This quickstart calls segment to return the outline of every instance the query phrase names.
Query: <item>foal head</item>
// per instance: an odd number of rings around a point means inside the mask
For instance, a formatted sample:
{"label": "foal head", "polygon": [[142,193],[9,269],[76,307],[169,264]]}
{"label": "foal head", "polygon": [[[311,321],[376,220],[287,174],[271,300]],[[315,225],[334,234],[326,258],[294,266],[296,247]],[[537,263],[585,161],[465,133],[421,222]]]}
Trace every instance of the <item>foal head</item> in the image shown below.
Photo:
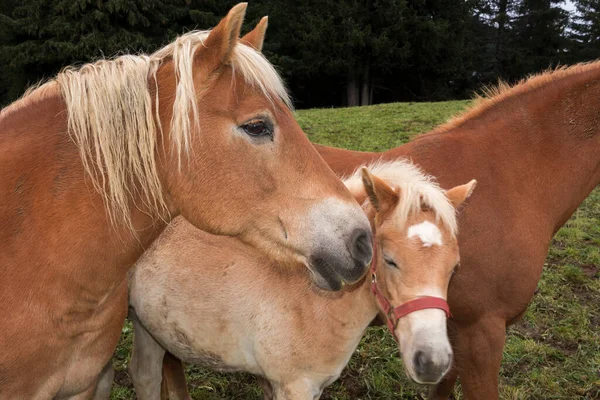
{"label": "foal head", "polygon": [[374,165],[371,169],[375,175],[363,168],[362,177],[369,203],[366,210],[373,220],[377,244],[376,264],[373,268],[373,292],[379,294],[378,301],[381,309],[390,305],[391,310],[383,310],[399,346],[407,373],[415,382],[431,384],[438,382],[449,369],[452,359],[452,350],[448,339],[446,326],[447,312],[447,290],[451,277],[459,262],[459,251],[457,237],[456,207],[469,197],[475,185],[475,181],[451,189],[445,192],[413,165],[403,162]]}

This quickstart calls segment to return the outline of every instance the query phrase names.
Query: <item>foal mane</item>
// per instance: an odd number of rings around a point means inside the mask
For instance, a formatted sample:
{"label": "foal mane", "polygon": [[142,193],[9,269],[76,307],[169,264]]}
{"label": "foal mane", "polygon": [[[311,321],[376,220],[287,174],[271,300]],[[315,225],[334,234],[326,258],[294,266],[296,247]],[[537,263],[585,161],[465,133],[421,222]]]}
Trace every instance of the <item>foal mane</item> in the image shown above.
{"label": "foal mane", "polygon": [[[160,126],[158,94],[153,100],[148,85],[157,85],[157,71],[162,64],[170,61],[174,63],[177,84],[174,95],[173,116],[170,122],[170,136],[180,163],[182,156],[189,155],[191,135],[199,132],[199,123],[197,99],[198,88],[194,87],[193,70],[195,53],[202,47],[210,31],[191,31],[150,55],[124,55],[110,59],[104,59],[84,65],[80,68],[67,67],[52,80],[29,91],[13,105],[2,111],[4,115],[52,94],[60,94],[66,104],[69,134],[77,145],[86,171],[91,176],[94,186],[104,197],[109,218],[113,223],[119,219],[132,230],[130,212],[133,205],[134,194],[139,194],[145,207],[155,216],[165,215],[166,207],[158,175],[155,153]],[[291,100],[280,77],[274,68],[259,51],[238,41],[233,50],[230,66],[242,76],[247,84],[258,89],[270,100],[281,100],[287,107],[292,108]]]}
{"label": "foal mane", "polygon": [[529,76],[512,85],[500,80],[497,85],[485,87],[482,94],[476,94],[473,105],[464,112],[452,118],[447,122],[434,131],[445,131],[460,127],[468,121],[476,118],[504,101],[534,90],[566,78],[592,71],[596,69],[600,69],[600,60],[589,62],[581,63],[570,66],[562,66]]}
{"label": "foal mane", "polygon": [[[438,185],[433,177],[423,172],[420,168],[406,160],[401,159],[390,161],[378,161],[364,166],[372,173],[393,187],[399,189],[400,198],[394,214],[400,224],[404,225],[412,213],[421,212],[423,205],[433,211],[437,221],[442,223],[449,231],[451,235],[456,236],[458,229],[455,209],[445,194],[444,190]],[[342,180],[347,188],[353,193],[365,192],[360,171],[362,165],[352,175]]]}

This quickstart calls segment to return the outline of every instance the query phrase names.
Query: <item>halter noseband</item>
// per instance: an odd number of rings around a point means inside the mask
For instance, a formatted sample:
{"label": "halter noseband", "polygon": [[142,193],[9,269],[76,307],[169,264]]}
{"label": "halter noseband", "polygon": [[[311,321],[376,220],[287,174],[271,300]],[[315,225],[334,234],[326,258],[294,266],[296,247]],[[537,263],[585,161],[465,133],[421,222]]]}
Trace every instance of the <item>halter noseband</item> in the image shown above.
{"label": "halter noseband", "polygon": [[376,273],[378,248],[377,250],[377,241],[374,229],[373,236],[373,255],[371,263],[370,272],[372,277],[371,282],[371,292],[374,294],[379,305],[386,317],[386,323],[396,341],[399,341],[395,334],[395,328],[400,318],[416,311],[430,308],[443,310],[448,318],[452,317],[447,301],[443,298],[431,296],[424,296],[416,298],[394,308],[389,301],[382,293],[377,285],[377,277]]}

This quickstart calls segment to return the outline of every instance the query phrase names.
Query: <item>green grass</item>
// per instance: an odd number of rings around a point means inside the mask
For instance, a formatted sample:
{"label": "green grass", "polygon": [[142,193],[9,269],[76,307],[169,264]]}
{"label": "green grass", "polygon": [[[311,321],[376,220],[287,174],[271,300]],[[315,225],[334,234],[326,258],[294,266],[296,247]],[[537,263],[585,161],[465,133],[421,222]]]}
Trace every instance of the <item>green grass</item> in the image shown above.
{"label": "green grass", "polygon": [[305,132],[313,142],[349,149],[367,151],[381,151],[396,147],[408,141],[415,135],[426,132],[465,108],[468,101],[453,101],[436,103],[398,103],[384,104],[366,107],[359,107],[335,109],[319,109],[301,110],[297,112],[297,119]]}
{"label": "green grass", "polygon": [[[552,244],[538,289],[529,310],[521,322],[509,328],[501,373],[500,395],[504,399],[600,399],[600,189],[597,189],[581,206],[565,226],[557,234]],[[298,121],[313,142],[358,150],[383,150],[403,144],[415,135],[429,130],[464,108],[469,102],[456,101],[439,103],[399,103],[355,108],[302,110],[297,113]],[[406,380],[395,342],[383,328],[370,328],[340,380],[325,390],[323,398],[333,400],[368,399],[417,399],[425,397],[426,389]],[[220,374],[192,366],[187,372],[193,399],[262,399],[262,395],[253,377],[245,374]],[[113,399],[135,399],[125,370],[131,344],[131,325],[126,325],[114,360],[118,372],[112,395]],[[459,385],[454,392],[457,399],[462,398]]]}

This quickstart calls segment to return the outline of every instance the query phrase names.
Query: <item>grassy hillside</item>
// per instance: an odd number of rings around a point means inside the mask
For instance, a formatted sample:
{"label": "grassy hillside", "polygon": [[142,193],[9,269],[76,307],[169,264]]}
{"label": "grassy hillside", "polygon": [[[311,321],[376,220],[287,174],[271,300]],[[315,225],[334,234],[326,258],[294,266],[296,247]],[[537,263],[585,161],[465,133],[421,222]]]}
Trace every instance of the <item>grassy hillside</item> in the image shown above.
{"label": "grassy hillside", "polygon": [[[524,319],[517,325],[510,328],[503,360],[501,399],[600,399],[600,189],[597,189],[578,210],[553,241],[538,291]],[[464,108],[467,101],[436,103],[394,104],[345,109],[302,110],[298,112],[298,120],[305,131],[314,142],[357,150],[382,150],[402,144],[415,135],[429,130]],[[410,383],[406,380],[395,343],[389,334],[381,328],[370,328],[340,380],[325,391],[323,399],[405,399],[422,398],[426,393],[424,388]],[[187,371],[192,395],[196,399],[262,399],[262,395],[252,377],[244,374],[217,374],[195,366]],[[112,399],[134,399],[129,379],[125,371],[131,340],[131,326],[124,327],[121,344],[117,352],[116,365],[119,370],[113,392]],[[456,398],[462,398],[459,386],[455,394]]]}

